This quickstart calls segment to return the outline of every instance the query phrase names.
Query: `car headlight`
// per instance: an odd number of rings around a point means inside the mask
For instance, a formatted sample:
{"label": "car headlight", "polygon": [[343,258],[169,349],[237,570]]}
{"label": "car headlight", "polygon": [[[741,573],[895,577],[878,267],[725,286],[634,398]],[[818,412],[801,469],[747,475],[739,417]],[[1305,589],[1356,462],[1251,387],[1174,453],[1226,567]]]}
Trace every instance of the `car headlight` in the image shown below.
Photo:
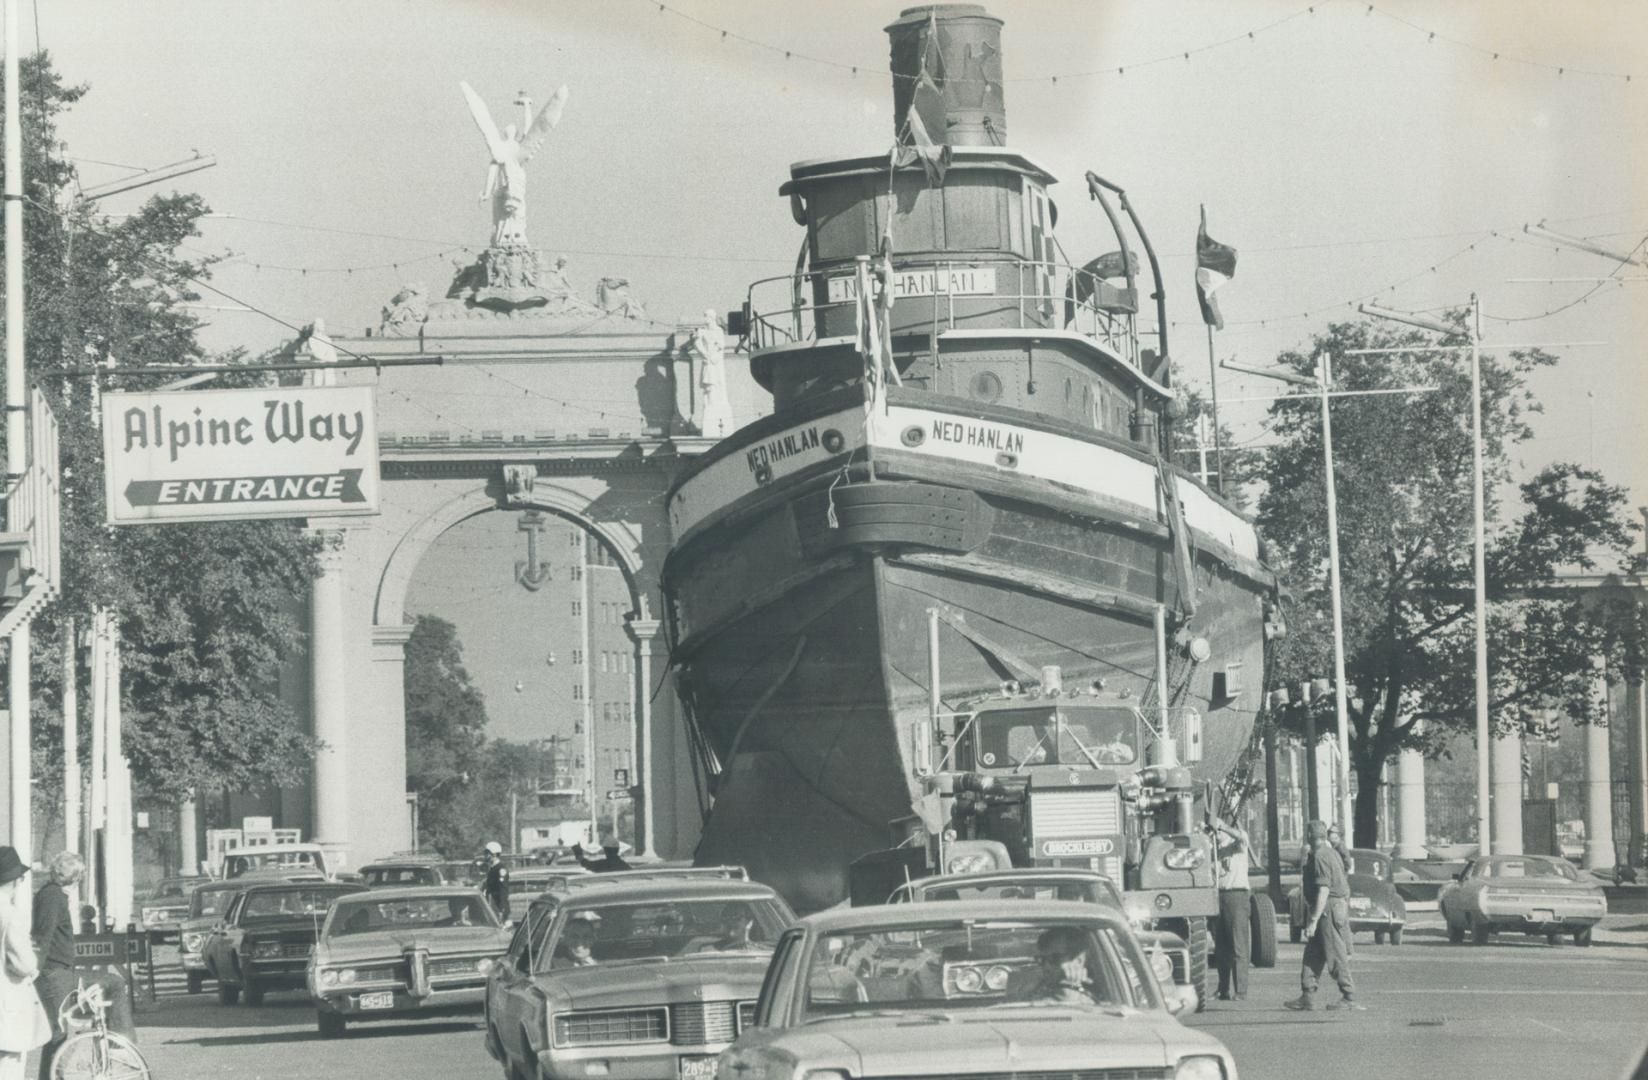
{"label": "car headlight", "polygon": [[158,909],[146,909],[143,913],[143,920],[146,925],[152,925],[161,921],[165,916],[165,911]]}
{"label": "car headlight", "polygon": [[281,942],[276,941],[255,943],[252,947],[251,954],[253,958],[272,958],[279,957],[282,952]]}
{"label": "car headlight", "polygon": [[1180,1059],[1175,1070],[1174,1080],[1224,1080],[1225,1073],[1221,1059],[1215,1056],[1191,1056]]}
{"label": "car headlight", "polygon": [[955,977],[956,988],[963,993],[977,993],[984,987],[984,976],[977,968],[965,967],[957,970]]}
{"label": "car headlight", "polygon": [[1171,958],[1163,951],[1155,948],[1151,953],[1151,966],[1159,982],[1163,984],[1171,984],[1173,980],[1173,967]]}
{"label": "car headlight", "polygon": [[954,857],[947,862],[947,872],[951,874],[971,873],[991,870],[995,868],[994,860],[990,855],[983,853],[974,853]]}
{"label": "car headlight", "polygon": [[984,977],[985,985],[990,991],[1001,991],[1006,989],[1010,981],[1011,971],[1006,967],[998,965],[992,967],[987,970]]}
{"label": "car headlight", "polygon": [[1192,847],[1181,848],[1175,847],[1167,850],[1163,859],[1164,863],[1168,868],[1176,870],[1192,870],[1204,864],[1207,857],[1204,849]]}
{"label": "car headlight", "polygon": [[475,965],[475,969],[478,973],[485,974],[489,972],[494,965],[494,961],[490,958],[480,958]]}
{"label": "car headlight", "polygon": [[203,940],[203,935],[196,933],[185,933],[182,940],[183,951],[192,953],[196,953],[200,952]]}
{"label": "car headlight", "polygon": [[335,986],[338,982],[338,972],[334,970],[325,970],[320,973],[318,981],[321,986]]}

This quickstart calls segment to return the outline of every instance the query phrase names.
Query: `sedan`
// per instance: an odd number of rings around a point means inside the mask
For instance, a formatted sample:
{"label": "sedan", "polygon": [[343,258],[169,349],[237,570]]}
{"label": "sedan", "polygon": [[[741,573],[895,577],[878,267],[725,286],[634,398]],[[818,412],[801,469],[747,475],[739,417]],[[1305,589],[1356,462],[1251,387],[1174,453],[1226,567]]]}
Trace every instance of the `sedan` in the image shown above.
{"label": "sedan", "polygon": [[[1407,914],[1406,903],[1393,884],[1393,867],[1391,857],[1375,850],[1353,849],[1346,869],[1350,888],[1349,906],[1350,931],[1372,931],[1376,945],[1388,940],[1391,945],[1401,945]],[[1296,885],[1288,894],[1290,940],[1301,942],[1308,915],[1302,887]]]}
{"label": "sedan", "polygon": [[1191,997],[1160,985],[1122,916],[1095,905],[1050,901],[979,901],[833,909],[803,919],[780,938],[750,1026],[719,1059],[717,1080],[786,1076],[854,1080],[882,1077],[1122,1076],[1190,1080],[1236,1080],[1236,1066],[1227,1048],[1212,1034],[1183,1027],[1173,1014],[1191,1007]]}
{"label": "sedan", "polygon": [[1578,946],[1590,946],[1593,926],[1607,914],[1607,901],[1599,882],[1578,873],[1566,860],[1547,856],[1523,855],[1494,855],[1474,859],[1441,890],[1438,901],[1451,942],[1462,943],[1468,933],[1476,945],[1487,944],[1494,932],[1517,931],[1533,936],[1543,935],[1554,946],[1566,932]]}
{"label": "sedan", "polygon": [[244,995],[247,1005],[259,1005],[267,991],[304,987],[310,954],[330,903],[342,896],[364,891],[362,886],[337,883],[285,883],[253,885],[234,899],[220,925],[205,944],[205,966],[217,981],[219,1003],[231,1006]]}
{"label": "sedan", "polygon": [[331,906],[310,961],[306,981],[317,1011],[317,1028],[323,1037],[338,1037],[351,1021],[481,1010],[488,973],[507,947],[509,935],[479,892],[459,885],[377,889],[340,898]]}

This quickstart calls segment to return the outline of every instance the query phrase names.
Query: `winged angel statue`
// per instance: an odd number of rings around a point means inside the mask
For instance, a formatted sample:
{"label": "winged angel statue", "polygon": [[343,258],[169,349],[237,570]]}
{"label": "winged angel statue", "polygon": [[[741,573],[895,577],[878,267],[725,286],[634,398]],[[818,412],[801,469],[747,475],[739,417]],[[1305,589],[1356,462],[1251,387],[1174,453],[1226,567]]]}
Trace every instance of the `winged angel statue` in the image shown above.
{"label": "winged angel statue", "polygon": [[[494,247],[526,247],[526,165],[543,145],[549,133],[559,122],[568,94],[566,85],[558,88],[543,108],[520,134],[514,124],[507,124],[501,136],[483,101],[465,81],[459,84],[476,123],[487,143],[491,158],[485,189],[479,197],[492,199],[494,227],[492,241]],[[523,123],[531,117],[530,100],[523,94],[515,100],[522,108]]]}

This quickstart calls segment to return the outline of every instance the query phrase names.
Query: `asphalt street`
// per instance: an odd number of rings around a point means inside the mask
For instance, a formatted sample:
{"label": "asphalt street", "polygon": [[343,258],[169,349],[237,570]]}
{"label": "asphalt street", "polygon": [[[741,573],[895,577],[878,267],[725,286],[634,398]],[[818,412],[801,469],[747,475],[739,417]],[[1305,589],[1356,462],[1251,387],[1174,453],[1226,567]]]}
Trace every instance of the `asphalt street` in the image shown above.
{"label": "asphalt street", "polygon": [[[1283,942],[1277,967],[1254,973],[1248,1001],[1217,1003],[1188,1022],[1218,1036],[1232,1049],[1244,1080],[1290,1080],[1303,1076],[1368,1080],[1431,1076],[1460,1080],[1581,1076],[1607,1080],[1624,1075],[1648,1042],[1648,915],[1611,916],[1597,931],[1598,946],[1586,949],[1504,937],[1485,947],[1448,944],[1434,915],[1411,926],[1402,946],[1375,946],[1369,934],[1359,935],[1352,967],[1367,1013],[1289,1013],[1280,1003],[1297,994],[1301,947]],[[314,1012],[301,992],[273,993],[261,1007],[220,1006],[211,992],[187,996],[171,949],[161,949],[158,1001],[139,1005],[139,1041],[155,1075],[165,1079],[335,1077],[341,1080],[457,1080],[498,1075],[498,1067],[485,1053],[478,1021],[401,1021],[357,1025],[340,1040],[322,1040],[315,1030]]]}

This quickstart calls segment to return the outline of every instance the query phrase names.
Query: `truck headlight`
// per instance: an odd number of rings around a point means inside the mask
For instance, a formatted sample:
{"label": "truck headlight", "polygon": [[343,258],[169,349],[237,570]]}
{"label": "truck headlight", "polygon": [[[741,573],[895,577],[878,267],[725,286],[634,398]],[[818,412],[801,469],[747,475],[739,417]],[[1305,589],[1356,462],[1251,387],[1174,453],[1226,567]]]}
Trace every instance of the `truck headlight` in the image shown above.
{"label": "truck headlight", "polygon": [[[1192,870],[1198,868],[1206,862],[1206,853],[1202,848],[1189,847],[1183,848],[1175,847],[1166,851],[1163,859],[1164,863],[1168,868],[1176,870]],[[1218,1059],[1208,1059],[1216,1062]]]}
{"label": "truck headlight", "polygon": [[1191,1056],[1180,1059],[1175,1070],[1174,1080],[1224,1080],[1225,1074],[1221,1059],[1215,1056]]}

